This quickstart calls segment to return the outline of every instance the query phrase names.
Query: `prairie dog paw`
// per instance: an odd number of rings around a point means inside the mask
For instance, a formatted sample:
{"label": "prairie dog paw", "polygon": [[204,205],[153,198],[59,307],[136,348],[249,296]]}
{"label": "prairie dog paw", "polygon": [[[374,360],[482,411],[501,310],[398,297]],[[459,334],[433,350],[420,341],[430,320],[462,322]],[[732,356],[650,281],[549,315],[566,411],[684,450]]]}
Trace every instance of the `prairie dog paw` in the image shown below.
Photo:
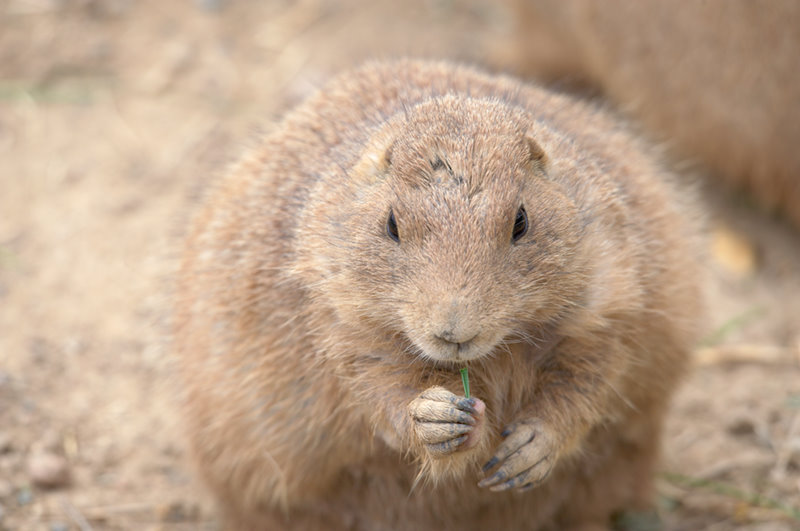
{"label": "prairie dog paw", "polygon": [[501,434],[506,438],[498,447],[494,455],[483,467],[485,473],[497,468],[492,474],[478,483],[480,487],[488,488],[493,491],[502,491],[514,488],[525,490],[539,485],[548,477],[558,457],[558,446],[556,438],[541,420],[536,419],[527,421],[522,421],[509,425]]}
{"label": "prairie dog paw", "polygon": [[485,405],[480,399],[459,396],[441,387],[431,387],[423,392],[409,404],[409,413],[412,419],[416,436],[433,459],[440,459],[460,450],[464,450],[477,445],[482,428],[485,409]]}

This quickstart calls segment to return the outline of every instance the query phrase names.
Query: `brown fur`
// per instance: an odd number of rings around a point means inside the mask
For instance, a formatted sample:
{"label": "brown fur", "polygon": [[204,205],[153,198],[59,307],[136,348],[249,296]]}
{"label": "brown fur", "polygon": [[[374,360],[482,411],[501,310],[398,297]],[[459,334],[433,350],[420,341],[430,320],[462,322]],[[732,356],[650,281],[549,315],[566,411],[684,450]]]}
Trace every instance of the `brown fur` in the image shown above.
{"label": "brown fur", "polygon": [[597,87],[632,116],[641,121],[655,137],[666,141],[678,157],[695,159],[732,185],[745,188],[764,206],[782,211],[800,228],[800,94],[800,2],[789,0],[755,2],[748,0],[637,0],[515,0],[520,42],[516,63],[524,65],[527,72],[541,78],[568,79]]}
{"label": "brown fur", "polygon": [[[372,64],[339,77],[295,111],[213,190],[191,231],[180,276],[176,341],[185,392],[185,414],[198,469],[219,500],[227,525],[239,529],[525,529],[606,524],[615,511],[648,507],[661,421],[669,398],[698,334],[701,271],[695,210],[643,144],[607,113],[560,95],[448,64],[406,61]],[[516,445],[519,451],[489,471],[509,471],[516,461],[526,470],[515,487],[498,493],[480,486],[482,463]],[[519,205],[525,205],[530,228],[516,243],[511,240]],[[467,357],[474,401],[464,401],[458,369]],[[396,217],[400,243],[386,233],[390,210]]]}

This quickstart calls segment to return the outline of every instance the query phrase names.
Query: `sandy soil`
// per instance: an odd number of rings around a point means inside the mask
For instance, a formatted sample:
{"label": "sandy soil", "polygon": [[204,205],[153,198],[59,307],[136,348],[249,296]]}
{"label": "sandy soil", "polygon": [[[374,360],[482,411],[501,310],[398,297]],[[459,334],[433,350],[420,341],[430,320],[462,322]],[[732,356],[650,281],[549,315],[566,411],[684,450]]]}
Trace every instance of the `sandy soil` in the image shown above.
{"label": "sandy soil", "polygon": [[[338,70],[367,58],[412,55],[468,60],[496,68],[507,63],[513,15],[500,4],[476,1],[276,2],[173,2],[113,0],[7,0],[0,3],[0,529],[66,530],[109,529],[216,529],[211,503],[192,479],[170,393],[168,333],[171,277],[185,222],[206,183],[221,172],[255,133],[269,129],[276,118]],[[725,197],[711,185],[707,196],[713,230],[710,334],[697,353],[697,368],[680,392],[668,424],[659,494],[665,522],[670,529],[799,529],[800,525],[800,242],[797,233],[753,211],[742,198]]]}

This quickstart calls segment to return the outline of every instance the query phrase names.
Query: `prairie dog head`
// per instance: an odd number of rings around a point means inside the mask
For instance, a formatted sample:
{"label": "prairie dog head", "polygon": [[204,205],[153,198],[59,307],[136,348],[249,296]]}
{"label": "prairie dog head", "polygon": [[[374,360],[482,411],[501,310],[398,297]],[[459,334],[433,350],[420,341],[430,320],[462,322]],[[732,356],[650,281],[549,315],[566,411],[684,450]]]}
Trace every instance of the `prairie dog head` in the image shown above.
{"label": "prairie dog head", "polygon": [[546,143],[530,114],[501,102],[446,96],[418,104],[393,118],[376,134],[346,177],[316,195],[319,201],[306,215],[318,221],[311,252],[322,277],[318,290],[344,321],[371,334],[393,337],[419,357],[437,362],[462,362],[490,355],[507,340],[528,340],[577,301],[582,279],[574,263],[582,225],[575,204],[548,174]]}

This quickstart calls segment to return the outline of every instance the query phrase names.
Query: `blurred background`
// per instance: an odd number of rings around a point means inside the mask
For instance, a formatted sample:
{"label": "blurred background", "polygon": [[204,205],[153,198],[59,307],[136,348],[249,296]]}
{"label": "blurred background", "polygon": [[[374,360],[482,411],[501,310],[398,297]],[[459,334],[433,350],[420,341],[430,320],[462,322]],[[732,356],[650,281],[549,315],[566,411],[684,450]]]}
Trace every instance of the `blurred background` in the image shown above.
{"label": "blurred background", "polygon": [[[696,351],[694,371],[678,395],[667,427],[664,462],[658,480],[659,501],[667,528],[788,530],[800,528],[800,236],[797,149],[798,140],[800,19],[791,4],[760,2],[766,17],[705,2],[702,17],[672,20],[668,10],[636,12],[599,3],[624,26],[614,26],[582,2],[445,0],[298,1],[192,0],[0,0],[0,529],[66,530],[109,529],[216,529],[212,505],[192,478],[170,389],[169,346],[170,290],[183,230],[205,187],[262,134],[269,132],[285,112],[341,70],[368,59],[413,56],[462,61],[576,93],[616,109],[664,147],[676,169],[701,184],[709,217],[711,277],[708,335]],[[703,133],[699,140],[684,134],[686,122]],[[653,43],[654,28],[670,28]],[[744,115],[745,126],[724,121]],[[716,30],[708,27],[718,19],[729,21]],[[659,75],[680,81],[670,86]]]}

